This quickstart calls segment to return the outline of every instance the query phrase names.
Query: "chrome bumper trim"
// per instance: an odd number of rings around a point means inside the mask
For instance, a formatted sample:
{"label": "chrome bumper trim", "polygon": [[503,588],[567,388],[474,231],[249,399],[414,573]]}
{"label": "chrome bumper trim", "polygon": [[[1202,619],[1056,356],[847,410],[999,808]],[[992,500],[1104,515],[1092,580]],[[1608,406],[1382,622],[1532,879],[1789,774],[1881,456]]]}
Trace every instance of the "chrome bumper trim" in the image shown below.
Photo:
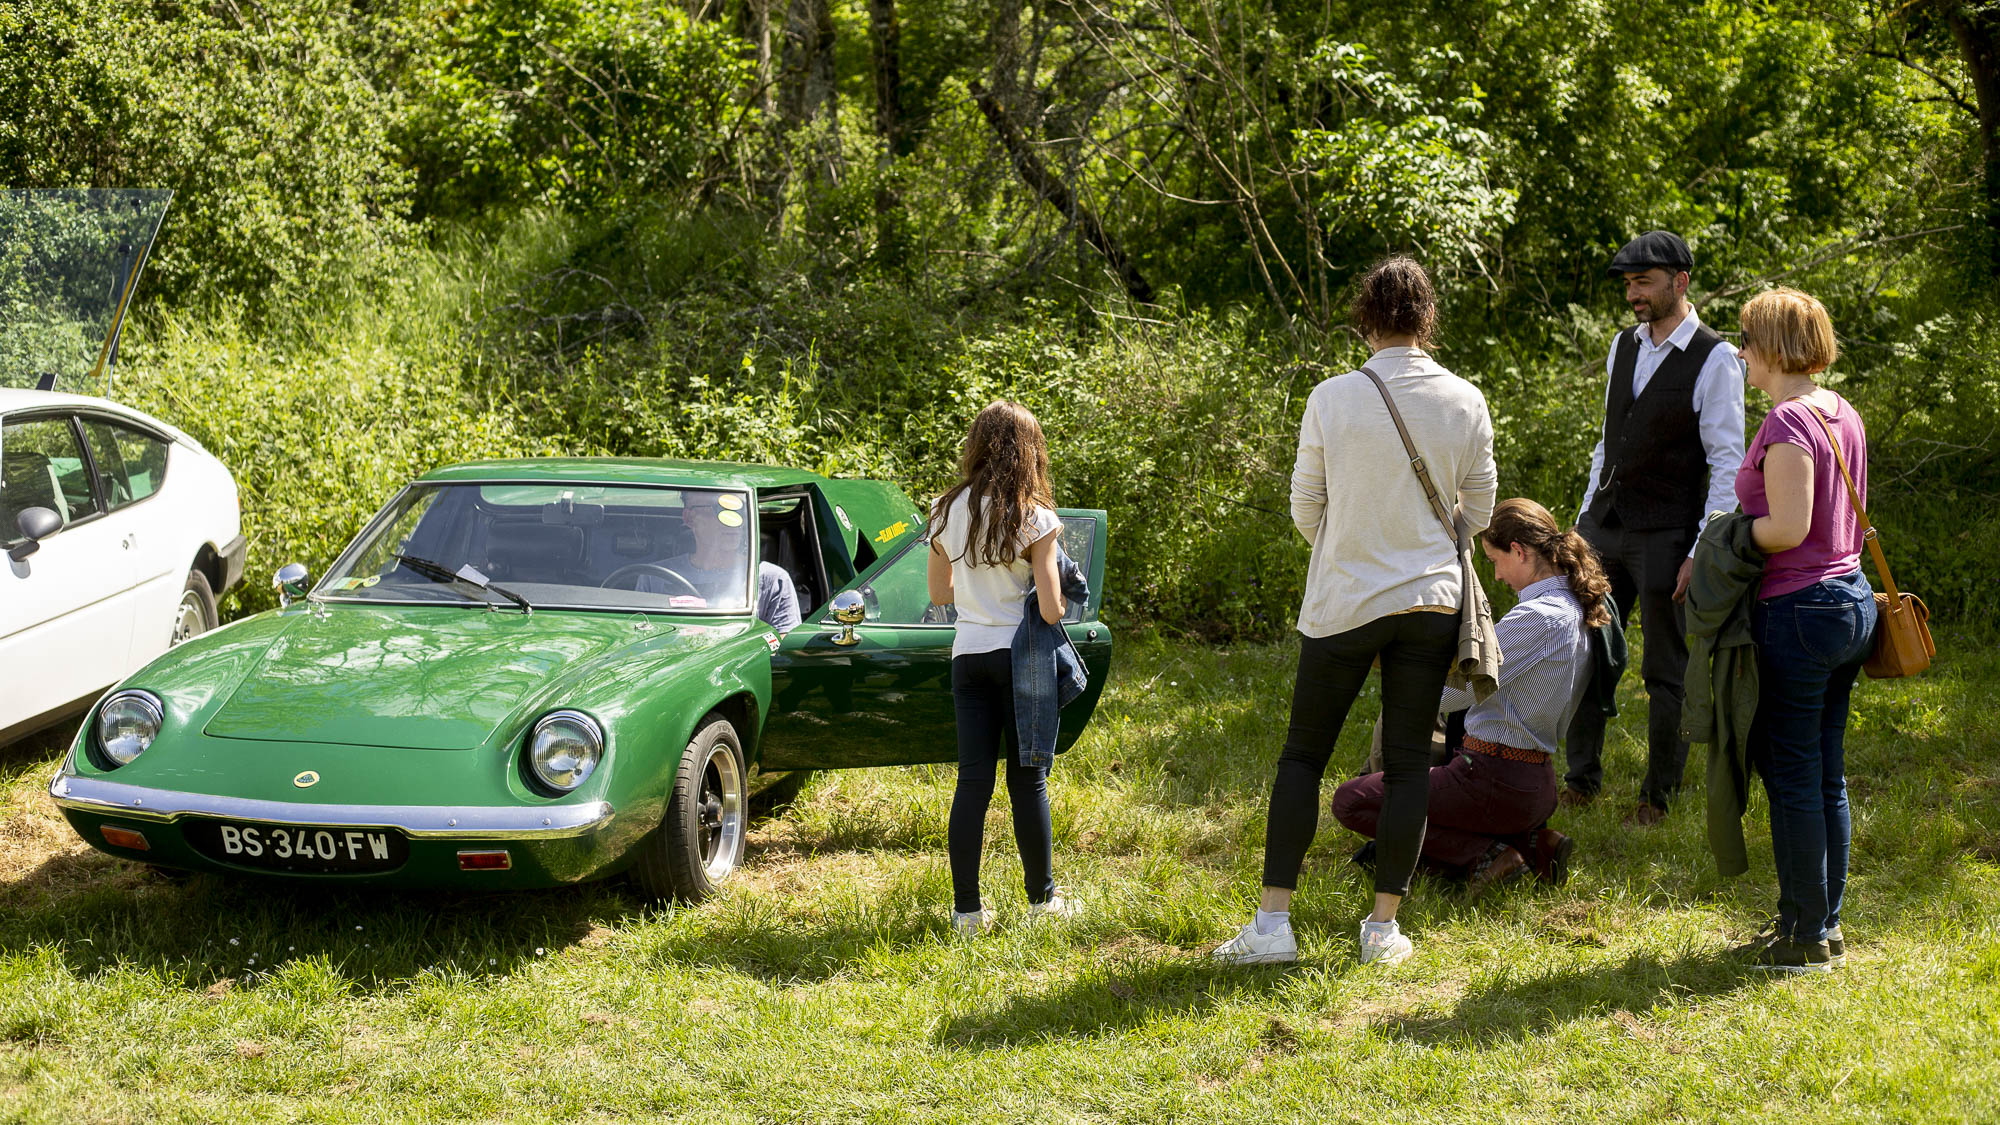
{"label": "chrome bumper trim", "polygon": [[185,793],[59,773],[49,787],[50,796],[62,808],[168,824],[187,816],[207,816],[246,821],[292,825],[398,829],[415,839],[558,839],[587,835],[609,824],[615,812],[609,802],[510,808],[407,805],[344,805],[296,803]]}

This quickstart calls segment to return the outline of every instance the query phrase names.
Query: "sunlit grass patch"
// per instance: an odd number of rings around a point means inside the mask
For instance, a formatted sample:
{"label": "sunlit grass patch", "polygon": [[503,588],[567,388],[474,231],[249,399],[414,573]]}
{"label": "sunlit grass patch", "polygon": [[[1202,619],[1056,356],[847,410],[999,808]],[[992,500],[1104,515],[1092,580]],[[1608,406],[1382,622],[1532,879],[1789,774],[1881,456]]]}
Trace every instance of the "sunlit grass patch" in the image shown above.
{"label": "sunlit grass patch", "polygon": [[[1030,925],[1003,798],[990,811],[982,888],[1002,927],[974,942],[953,935],[943,827],[956,771],[933,766],[817,774],[752,831],[745,868],[720,897],[698,907],[644,903],[622,882],[512,895],[377,893],[199,877],[177,882],[81,848],[41,795],[60,740],[7,752],[0,777],[0,1119],[48,1122],[97,1119],[922,1121],[1409,1120],[1992,1120],[1997,1112],[2000,888],[2000,722],[1986,707],[2000,661],[1967,644],[1921,680],[1861,685],[1849,753],[1857,831],[1847,967],[1829,978],[1767,978],[1734,970],[1719,954],[1769,915],[1775,896],[1761,793],[1751,800],[1752,874],[1725,882],[1707,855],[1697,788],[1663,826],[1636,832],[1619,825],[1642,768],[1638,687],[1609,744],[1607,799],[1558,818],[1579,843],[1575,878],[1562,889],[1524,883],[1466,905],[1448,882],[1423,876],[1402,915],[1419,956],[1388,974],[1355,964],[1355,928],[1371,889],[1346,858],[1356,841],[1325,816],[1295,904],[1303,957],[1296,967],[1225,968],[1203,955],[1246,918],[1255,899],[1270,771],[1283,735],[1294,645],[1219,650],[1122,636],[1115,677],[1089,733],[1053,773],[1058,880],[1085,905],[1072,923]],[[1376,704],[1370,689],[1333,758],[1336,774],[1358,766]]]}

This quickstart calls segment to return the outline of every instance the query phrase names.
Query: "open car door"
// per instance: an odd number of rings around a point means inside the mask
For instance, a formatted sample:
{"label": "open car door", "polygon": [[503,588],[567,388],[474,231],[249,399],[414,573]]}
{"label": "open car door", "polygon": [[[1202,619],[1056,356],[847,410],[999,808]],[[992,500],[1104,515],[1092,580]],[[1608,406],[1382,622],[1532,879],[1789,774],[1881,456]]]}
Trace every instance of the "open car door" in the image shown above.
{"label": "open car door", "polygon": [[[762,743],[760,765],[765,770],[823,769],[956,761],[957,749],[951,682],[951,648],[955,634],[950,607],[933,607],[929,601],[926,570],[930,544],[927,534],[908,543],[848,584],[863,597],[867,617],[854,628],[854,645],[837,644],[844,629],[829,618],[805,622],[784,637],[773,659],[772,701]],[[1112,648],[1109,630],[1101,624],[1107,527],[1105,511],[1058,508],[1063,523],[1060,545],[1088,574],[1091,594],[1087,604],[1071,603],[1064,626],[1088,670],[1089,684],[1083,694],[1062,710],[1058,751],[1067,749],[1081,735],[1108,679]]]}

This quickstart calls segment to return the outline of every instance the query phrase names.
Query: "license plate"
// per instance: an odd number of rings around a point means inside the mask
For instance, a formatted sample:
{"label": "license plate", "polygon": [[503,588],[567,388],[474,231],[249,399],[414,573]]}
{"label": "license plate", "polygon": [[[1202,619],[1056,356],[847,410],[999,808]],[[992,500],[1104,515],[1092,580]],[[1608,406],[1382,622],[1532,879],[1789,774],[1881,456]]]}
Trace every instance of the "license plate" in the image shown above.
{"label": "license plate", "polygon": [[216,820],[184,821],[183,835],[194,848],[209,859],[239,866],[296,873],[368,873],[394,870],[407,862],[409,847],[405,834],[395,829],[256,823]]}

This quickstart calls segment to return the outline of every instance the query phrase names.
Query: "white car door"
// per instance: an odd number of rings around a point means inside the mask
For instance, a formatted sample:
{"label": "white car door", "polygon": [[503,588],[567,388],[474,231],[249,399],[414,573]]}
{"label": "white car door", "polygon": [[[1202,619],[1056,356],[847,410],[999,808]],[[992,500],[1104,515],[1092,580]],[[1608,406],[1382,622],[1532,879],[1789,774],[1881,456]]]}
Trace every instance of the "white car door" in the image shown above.
{"label": "white car door", "polygon": [[106,688],[129,671],[136,568],[128,534],[114,514],[104,512],[73,418],[66,412],[7,418],[0,426],[0,539],[10,548],[24,541],[17,529],[18,512],[30,506],[50,507],[65,519],[63,529],[43,540],[37,550],[18,561],[0,554],[0,558],[0,729],[54,710]]}
{"label": "white car door", "polygon": [[171,443],[130,423],[84,412],[79,420],[112,521],[120,526],[133,565],[132,596],[134,622],[126,669],[137,669],[169,648],[188,568],[200,541],[199,514],[175,502],[174,489],[167,486]]}

